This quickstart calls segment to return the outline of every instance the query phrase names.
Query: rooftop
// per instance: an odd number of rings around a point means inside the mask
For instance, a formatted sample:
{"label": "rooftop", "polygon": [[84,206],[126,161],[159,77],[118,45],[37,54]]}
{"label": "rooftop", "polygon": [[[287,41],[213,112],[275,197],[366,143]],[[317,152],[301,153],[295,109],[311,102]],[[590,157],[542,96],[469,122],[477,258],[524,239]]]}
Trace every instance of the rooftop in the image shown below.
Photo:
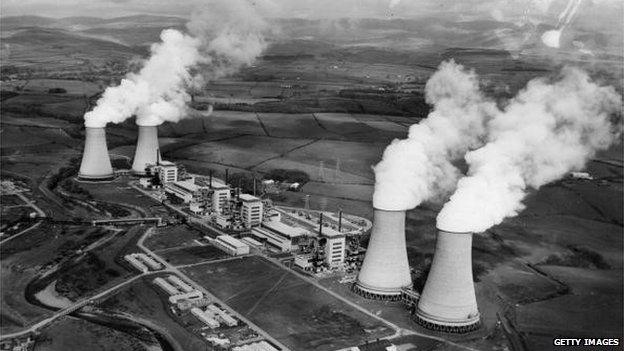
{"label": "rooftop", "polygon": [[239,196],[242,201],[247,202],[253,202],[260,201],[260,199],[259,198],[249,194],[241,193],[240,196]]}
{"label": "rooftop", "polygon": [[220,240],[229,244],[237,248],[243,248],[248,246],[239,240],[231,236],[227,235],[219,235],[221,236],[217,236],[217,240]]}
{"label": "rooftop", "polygon": [[277,220],[270,220],[262,223],[262,227],[263,226],[281,234],[292,238],[293,237],[303,236],[308,234],[308,231],[305,229],[291,226]]}

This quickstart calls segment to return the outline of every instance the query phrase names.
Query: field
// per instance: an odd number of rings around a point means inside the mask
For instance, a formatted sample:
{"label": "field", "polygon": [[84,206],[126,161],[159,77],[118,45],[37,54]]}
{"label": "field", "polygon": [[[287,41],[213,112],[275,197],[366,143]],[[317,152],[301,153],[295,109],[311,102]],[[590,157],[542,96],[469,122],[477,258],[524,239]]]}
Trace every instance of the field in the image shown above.
{"label": "field", "polygon": [[281,268],[259,257],[248,257],[241,259],[202,265],[183,269],[191,278],[206,287],[209,291],[278,340],[294,350],[335,350],[393,333],[388,327],[357,310],[295,275],[287,269]]}
{"label": "field", "polygon": [[115,344],[115,350],[124,351],[128,351],[147,350],[146,345],[139,340],[125,333],[78,319],[66,317],[57,321],[43,330],[41,335],[37,339],[34,351],[61,351],[65,350],[80,351],[103,351],[110,350],[110,344]]}

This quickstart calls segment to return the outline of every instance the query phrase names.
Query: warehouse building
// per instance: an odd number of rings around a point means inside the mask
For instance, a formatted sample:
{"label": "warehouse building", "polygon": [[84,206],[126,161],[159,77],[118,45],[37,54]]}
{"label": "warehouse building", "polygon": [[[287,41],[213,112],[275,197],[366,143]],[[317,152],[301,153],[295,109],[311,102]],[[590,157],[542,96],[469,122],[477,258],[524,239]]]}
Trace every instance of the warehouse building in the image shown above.
{"label": "warehouse building", "polygon": [[249,254],[249,246],[241,241],[228,235],[219,235],[213,243],[218,247],[226,252],[231,255],[236,256],[242,255]]}
{"label": "warehouse building", "polygon": [[191,313],[202,322],[212,329],[219,328],[220,324],[217,320],[212,317],[212,315],[207,313],[201,309],[197,307],[193,307],[192,309],[191,307]]}
{"label": "warehouse building", "polygon": [[157,285],[164,290],[167,294],[172,295],[177,295],[180,293],[177,288],[176,288],[164,279],[160,277],[153,279],[153,283]]}
{"label": "warehouse building", "polygon": [[294,227],[278,221],[272,220],[270,221],[264,221],[260,227],[254,227],[251,232],[253,236],[261,241],[264,241],[278,248],[283,252],[289,252],[299,250],[299,245],[304,239],[308,237],[309,233],[308,231],[302,228]]}

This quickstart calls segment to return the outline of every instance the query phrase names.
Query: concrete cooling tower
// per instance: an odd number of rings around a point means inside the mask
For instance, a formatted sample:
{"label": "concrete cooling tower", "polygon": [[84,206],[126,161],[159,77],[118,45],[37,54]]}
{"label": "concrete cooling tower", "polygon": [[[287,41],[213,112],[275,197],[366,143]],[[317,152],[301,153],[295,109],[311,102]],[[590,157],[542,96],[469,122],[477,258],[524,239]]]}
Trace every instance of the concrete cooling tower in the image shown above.
{"label": "concrete cooling tower", "polygon": [[159,148],[158,137],[158,131],[157,126],[139,126],[138,138],[132,168],[132,173],[136,175],[146,175],[146,168],[148,164],[157,164],[157,156]]}
{"label": "concrete cooling tower", "polygon": [[105,180],[112,179],[114,175],[107,148],[105,128],[98,128],[86,127],[86,137],[84,150],[81,164],[78,176],[79,179],[96,181],[97,180]]}
{"label": "concrete cooling tower", "polygon": [[417,307],[416,318],[417,322],[426,328],[433,330],[452,333],[465,333],[478,329],[480,325],[480,316],[477,305],[473,280],[471,255],[472,243],[472,233],[457,233],[439,230],[433,259],[429,273]]}
{"label": "concrete cooling tower", "polygon": [[402,288],[412,288],[412,283],[407,256],[405,237],[405,211],[393,211],[374,209],[374,221],[369,244],[362,266],[353,289],[356,293],[367,298],[382,300],[400,300]]}

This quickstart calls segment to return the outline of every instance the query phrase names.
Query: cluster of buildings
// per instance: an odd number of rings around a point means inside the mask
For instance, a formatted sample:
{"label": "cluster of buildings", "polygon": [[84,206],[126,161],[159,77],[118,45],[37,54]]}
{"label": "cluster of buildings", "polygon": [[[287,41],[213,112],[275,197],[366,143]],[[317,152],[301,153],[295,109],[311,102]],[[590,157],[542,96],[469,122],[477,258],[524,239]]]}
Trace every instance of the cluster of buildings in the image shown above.
{"label": "cluster of buildings", "polygon": [[150,270],[155,271],[159,270],[163,268],[161,263],[157,261],[148,255],[143,253],[134,253],[123,256],[125,260],[136,269],[142,273],[146,273],[150,271]]}
{"label": "cluster of buildings", "polygon": [[230,327],[238,326],[238,321],[230,314],[216,305],[211,303],[210,299],[206,298],[203,293],[181,279],[175,275],[170,275],[166,277],[157,277],[152,282],[169,295],[168,302],[182,311],[188,310],[209,329],[214,329],[224,325]]}

